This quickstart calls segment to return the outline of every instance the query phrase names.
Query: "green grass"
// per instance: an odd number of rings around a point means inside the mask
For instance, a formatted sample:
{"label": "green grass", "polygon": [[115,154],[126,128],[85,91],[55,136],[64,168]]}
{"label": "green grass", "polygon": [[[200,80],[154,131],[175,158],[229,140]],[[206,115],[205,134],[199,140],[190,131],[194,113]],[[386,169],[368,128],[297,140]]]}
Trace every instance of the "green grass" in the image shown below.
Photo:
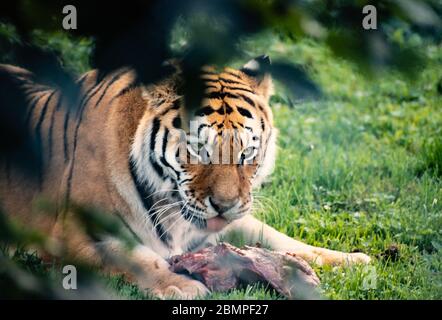
{"label": "green grass", "polygon": [[[409,79],[394,71],[374,73],[367,80],[353,64],[333,57],[326,48],[308,39],[294,44],[273,36],[264,35],[260,38],[244,42],[245,53],[251,57],[265,52],[276,58],[280,57],[304,64],[324,91],[324,98],[317,102],[292,102],[281,86],[277,85],[277,94],[272,101],[276,124],[280,131],[277,164],[271,179],[259,192],[257,216],[282,232],[313,245],[344,251],[361,250],[374,258],[372,266],[336,267],[315,267],[322,282],[320,290],[326,299],[442,299],[442,96],[437,91],[437,84],[442,78],[442,47],[421,42],[421,52],[428,64],[419,76]],[[266,299],[279,297],[257,286],[224,294],[214,294],[208,297],[214,299]],[[121,297],[139,299],[146,297],[137,287],[124,281],[121,277],[111,277],[108,285],[117,291]],[[392,245],[398,248],[398,258],[389,257],[383,253]]]}

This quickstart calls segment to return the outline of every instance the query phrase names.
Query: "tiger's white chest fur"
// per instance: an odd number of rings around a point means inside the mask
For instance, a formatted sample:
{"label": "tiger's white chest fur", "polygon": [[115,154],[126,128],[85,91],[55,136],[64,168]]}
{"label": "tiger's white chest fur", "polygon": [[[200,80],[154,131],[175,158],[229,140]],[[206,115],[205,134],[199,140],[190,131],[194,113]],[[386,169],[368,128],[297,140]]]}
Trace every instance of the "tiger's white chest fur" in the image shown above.
{"label": "tiger's white chest fur", "polygon": [[[123,184],[124,180],[117,174],[113,172],[111,177],[120,194],[126,201],[130,207],[133,214],[131,219],[127,219],[129,226],[145,246],[150,248],[164,258],[168,258],[175,255],[201,248],[210,243],[215,243],[217,238],[217,233],[210,233],[199,228],[195,224],[183,218],[180,204],[174,205],[176,201],[168,192],[146,191],[144,183],[142,190],[137,190],[137,186]],[[164,181],[160,190],[172,190],[173,185]],[[144,203],[143,200],[149,200]]]}
{"label": "tiger's white chest fur", "polygon": [[184,253],[185,252],[197,250],[205,246],[216,238],[216,234],[210,234],[206,232],[199,229],[188,221],[178,218],[174,218],[168,223],[164,223],[164,226],[169,233],[170,237],[167,242],[167,244],[163,243],[164,252],[161,256],[171,256]]}
{"label": "tiger's white chest fur", "polygon": [[[160,209],[159,208],[160,215],[155,218],[154,223],[150,223],[148,228],[145,229],[145,233],[148,233],[150,239],[154,238],[156,240],[145,244],[154,250],[163,257],[166,258],[186,252],[197,250],[206,246],[211,243],[215,243],[217,238],[217,233],[210,233],[199,228],[194,224],[186,220],[182,217],[181,208],[176,207],[165,211]],[[172,205],[166,200],[162,207],[165,207]],[[156,227],[156,223],[161,223],[161,228],[159,231]],[[150,215],[152,213],[146,212],[146,217]]]}

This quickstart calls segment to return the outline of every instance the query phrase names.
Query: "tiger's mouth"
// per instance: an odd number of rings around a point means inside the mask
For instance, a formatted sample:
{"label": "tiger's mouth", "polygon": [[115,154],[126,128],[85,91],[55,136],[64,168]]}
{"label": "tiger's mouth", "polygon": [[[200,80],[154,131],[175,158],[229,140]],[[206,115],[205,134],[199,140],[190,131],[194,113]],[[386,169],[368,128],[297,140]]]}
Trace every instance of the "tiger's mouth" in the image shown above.
{"label": "tiger's mouth", "polygon": [[204,230],[210,232],[219,232],[230,223],[234,220],[228,219],[224,217],[220,216],[210,217],[211,218],[205,217],[203,212],[196,211],[192,206],[187,205],[183,207],[182,212],[184,218],[192,223],[199,229]]}
{"label": "tiger's mouth", "polygon": [[204,231],[213,232],[219,232],[233,221],[243,217],[249,212],[248,208],[244,210],[239,211],[234,214],[230,214],[225,216],[221,215],[209,216],[206,211],[201,210],[201,209],[189,203],[189,200],[185,198],[185,193],[180,190],[177,193],[177,195],[185,204],[182,206],[181,213],[185,220],[189,221],[199,229]]}

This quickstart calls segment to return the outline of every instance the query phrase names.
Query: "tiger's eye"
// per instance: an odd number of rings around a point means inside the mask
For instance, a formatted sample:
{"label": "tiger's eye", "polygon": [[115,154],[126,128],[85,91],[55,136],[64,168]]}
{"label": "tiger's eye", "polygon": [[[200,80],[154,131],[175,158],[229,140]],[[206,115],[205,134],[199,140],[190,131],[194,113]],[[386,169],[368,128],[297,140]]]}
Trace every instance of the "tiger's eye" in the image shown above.
{"label": "tiger's eye", "polygon": [[240,157],[239,161],[241,165],[243,165],[245,161],[253,159],[256,153],[256,148],[254,147],[249,147],[245,149],[244,149],[240,156]]}
{"label": "tiger's eye", "polygon": [[246,159],[251,156],[253,155],[254,151],[255,148],[253,147],[250,147],[246,148],[243,152],[243,154],[245,158]]}

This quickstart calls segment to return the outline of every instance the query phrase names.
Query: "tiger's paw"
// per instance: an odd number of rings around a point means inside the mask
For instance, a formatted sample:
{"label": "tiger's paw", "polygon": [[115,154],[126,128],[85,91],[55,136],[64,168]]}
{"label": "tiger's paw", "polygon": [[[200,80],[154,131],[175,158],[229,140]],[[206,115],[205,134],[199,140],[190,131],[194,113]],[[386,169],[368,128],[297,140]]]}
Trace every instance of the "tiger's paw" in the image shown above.
{"label": "tiger's paw", "polygon": [[346,266],[358,264],[369,264],[371,261],[371,257],[361,252],[349,253],[342,252],[320,248],[316,248],[312,250],[298,250],[288,251],[288,252],[296,254],[310,263],[313,263],[320,266],[324,265],[339,266]]}
{"label": "tiger's paw", "polygon": [[156,296],[161,299],[193,299],[203,297],[207,295],[210,291],[202,282],[188,278],[188,277],[180,275],[175,276],[171,279],[160,284],[151,291]]}
{"label": "tiger's paw", "polygon": [[363,253],[359,252],[354,252],[356,253],[349,253],[348,256],[347,261],[348,259],[348,264],[369,264],[371,261],[371,257]]}
{"label": "tiger's paw", "polygon": [[360,252],[350,253],[343,253],[339,252],[335,253],[334,252],[331,254],[325,254],[321,255],[314,261],[320,265],[347,266],[362,264],[369,264],[372,258],[365,254]]}

